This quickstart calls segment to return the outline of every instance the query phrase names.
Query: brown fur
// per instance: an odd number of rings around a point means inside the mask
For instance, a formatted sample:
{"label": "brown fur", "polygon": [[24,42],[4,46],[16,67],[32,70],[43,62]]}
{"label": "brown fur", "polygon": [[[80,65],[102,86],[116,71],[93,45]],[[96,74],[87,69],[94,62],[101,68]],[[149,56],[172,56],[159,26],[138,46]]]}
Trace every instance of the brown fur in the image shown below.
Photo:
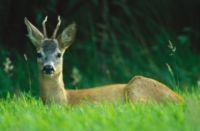
{"label": "brown fur", "polygon": [[141,76],[136,76],[131,80],[130,80],[126,87],[127,95],[129,99],[130,100],[134,102],[135,101],[141,101],[148,102],[148,101],[163,102],[170,101],[179,103],[180,101],[181,103],[183,102],[183,98],[179,95],[174,92],[165,85],[155,80]]}
{"label": "brown fur", "polygon": [[100,102],[123,102],[127,101],[136,102],[140,101],[145,102],[149,102],[154,101],[159,103],[161,102],[165,102],[169,101],[178,103],[182,103],[183,102],[183,98],[161,83],[155,80],[141,76],[136,76],[127,84],[114,84],[91,88],[86,89],[72,90],[65,90],[64,85],[62,80],[62,74],[60,74],[61,76],[59,76],[47,79],[41,77],[41,92],[42,92],[41,96],[44,102],[52,102],[52,101],[56,103],[64,103],[72,105],[77,104],[84,101],[89,102],[99,103]]}

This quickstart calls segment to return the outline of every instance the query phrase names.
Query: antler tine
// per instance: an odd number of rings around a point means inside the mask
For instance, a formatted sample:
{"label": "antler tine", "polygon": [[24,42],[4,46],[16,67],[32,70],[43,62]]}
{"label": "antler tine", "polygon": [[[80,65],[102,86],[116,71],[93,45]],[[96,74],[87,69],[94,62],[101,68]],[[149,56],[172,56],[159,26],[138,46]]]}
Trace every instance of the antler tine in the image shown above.
{"label": "antler tine", "polygon": [[47,37],[46,24],[48,17],[46,16],[42,23],[43,28],[44,38],[48,38]]}
{"label": "antler tine", "polygon": [[54,31],[52,38],[55,39],[58,31],[61,24],[61,19],[59,15],[58,18],[58,22]]}

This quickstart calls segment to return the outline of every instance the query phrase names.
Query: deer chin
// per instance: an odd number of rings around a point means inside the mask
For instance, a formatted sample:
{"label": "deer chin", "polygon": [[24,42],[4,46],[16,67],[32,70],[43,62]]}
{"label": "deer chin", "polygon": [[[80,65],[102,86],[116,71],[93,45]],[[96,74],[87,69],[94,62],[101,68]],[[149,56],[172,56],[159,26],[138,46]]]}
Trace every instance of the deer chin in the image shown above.
{"label": "deer chin", "polygon": [[47,73],[42,71],[41,73],[43,77],[49,78],[53,78],[58,76],[63,72],[59,72],[55,71],[51,73]]}
{"label": "deer chin", "polygon": [[45,77],[49,77],[50,78],[56,75],[55,74],[54,72],[50,73],[42,72],[42,75]]}

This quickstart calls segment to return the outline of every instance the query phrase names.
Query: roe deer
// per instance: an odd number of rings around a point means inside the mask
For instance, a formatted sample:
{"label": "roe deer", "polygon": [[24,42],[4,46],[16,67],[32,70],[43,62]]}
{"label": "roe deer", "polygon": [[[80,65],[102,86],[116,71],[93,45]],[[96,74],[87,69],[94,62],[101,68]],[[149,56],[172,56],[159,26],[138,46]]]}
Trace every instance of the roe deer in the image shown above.
{"label": "roe deer", "polygon": [[183,98],[174,92],[163,84],[155,80],[141,76],[136,76],[127,84],[113,84],[87,89],[73,90],[65,89],[63,79],[63,55],[65,51],[72,43],[74,39],[76,32],[76,26],[74,23],[65,28],[63,32],[57,37],[57,33],[62,20],[58,16],[58,23],[53,33],[52,37],[49,38],[47,35],[46,28],[45,24],[47,20],[46,16],[42,24],[43,26],[43,34],[32,24],[30,22],[27,18],[24,19],[27,27],[28,32],[28,36],[36,48],[37,52],[37,60],[40,72],[39,74],[41,95],[42,101],[45,103],[49,103],[54,102],[60,104],[66,103],[71,105],[79,103],[82,101],[99,102],[104,102],[106,101],[111,102],[120,101],[124,101],[128,100],[134,102],[141,101],[148,102],[152,101],[159,102],[173,101],[178,103],[183,101]]}

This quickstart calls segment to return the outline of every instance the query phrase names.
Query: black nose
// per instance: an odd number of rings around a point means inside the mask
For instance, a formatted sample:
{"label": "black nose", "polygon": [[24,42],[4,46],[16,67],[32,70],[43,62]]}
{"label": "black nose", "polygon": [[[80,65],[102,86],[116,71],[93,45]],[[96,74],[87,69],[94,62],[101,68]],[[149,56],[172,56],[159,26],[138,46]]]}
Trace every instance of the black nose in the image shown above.
{"label": "black nose", "polygon": [[43,72],[47,74],[53,74],[54,73],[54,69],[52,65],[45,65],[43,68]]}

